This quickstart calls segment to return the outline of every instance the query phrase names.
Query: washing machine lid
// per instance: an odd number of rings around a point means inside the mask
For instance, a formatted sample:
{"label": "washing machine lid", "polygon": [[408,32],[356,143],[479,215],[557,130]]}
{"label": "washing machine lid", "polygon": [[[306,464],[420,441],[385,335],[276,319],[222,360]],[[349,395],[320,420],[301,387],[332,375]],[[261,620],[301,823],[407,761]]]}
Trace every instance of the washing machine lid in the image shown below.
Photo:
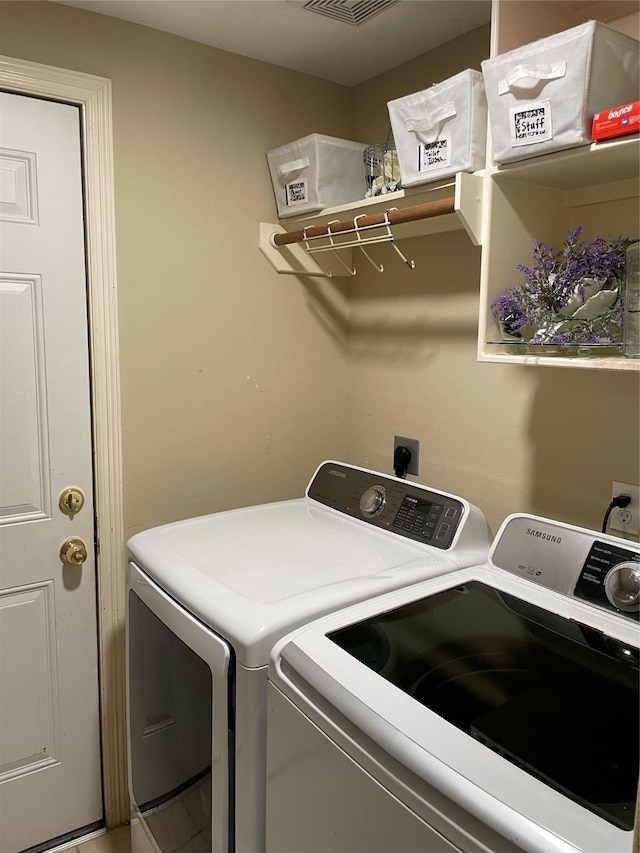
{"label": "washing machine lid", "polygon": [[[351,607],[306,626],[275,645],[269,679],[314,719],[316,695],[321,697],[321,716],[346,721],[346,738],[360,743],[372,765],[395,758],[399,783],[416,788],[415,778],[437,789],[522,849],[531,851],[608,853],[630,851],[637,772],[638,707],[637,703],[638,633],[635,622],[488,565],[461,570]],[[610,767],[617,802],[586,802],[568,788],[581,780],[573,767],[557,767],[582,748],[604,766],[611,755],[636,766],[619,775]],[[616,692],[621,715],[609,714],[604,730],[597,710],[606,709],[608,692]],[[555,751],[541,736],[544,726],[551,737],[560,738]],[[526,685],[525,663],[526,654],[536,675]],[[558,688],[557,704],[545,694],[553,684]],[[599,788],[601,779],[592,775],[583,786]],[[590,679],[608,688],[600,697]],[[401,652],[403,642],[413,649],[414,658]],[[580,708],[580,699],[590,695],[595,701]]]}
{"label": "washing machine lid", "polygon": [[266,666],[273,643],[290,630],[338,608],[459,568],[449,556],[344,516],[304,498],[218,513],[157,527],[135,535],[128,544],[131,559],[181,605],[233,644],[239,663],[248,667]]}

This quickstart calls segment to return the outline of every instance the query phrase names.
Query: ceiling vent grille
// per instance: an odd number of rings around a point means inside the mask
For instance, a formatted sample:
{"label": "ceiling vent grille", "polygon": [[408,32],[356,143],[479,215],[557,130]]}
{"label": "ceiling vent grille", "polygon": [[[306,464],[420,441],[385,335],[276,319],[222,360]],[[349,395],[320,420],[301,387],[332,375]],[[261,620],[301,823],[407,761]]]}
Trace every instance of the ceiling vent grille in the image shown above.
{"label": "ceiling vent grille", "polygon": [[308,10],[354,26],[359,26],[397,3],[399,0],[309,0],[303,7]]}

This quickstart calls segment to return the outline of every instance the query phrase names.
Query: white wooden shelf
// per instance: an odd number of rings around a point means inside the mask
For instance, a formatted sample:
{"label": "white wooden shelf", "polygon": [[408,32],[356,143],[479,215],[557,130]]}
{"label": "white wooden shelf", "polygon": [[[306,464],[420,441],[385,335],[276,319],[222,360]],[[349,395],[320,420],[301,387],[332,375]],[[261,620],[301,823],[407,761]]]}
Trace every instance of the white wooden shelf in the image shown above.
{"label": "white wooden shelf", "polygon": [[[640,360],[627,358],[620,355],[567,356],[559,353],[554,355],[533,352],[534,347],[529,347],[530,351],[525,354],[513,353],[508,351],[515,349],[507,344],[501,344],[495,348],[503,351],[492,353],[486,352],[491,348],[492,344],[485,344],[482,351],[479,355],[479,361],[512,364],[578,368],[640,372]],[[546,347],[548,351],[554,347]]]}
{"label": "white wooden shelf", "polygon": [[[359,201],[355,203],[328,208],[300,218],[281,219],[278,224],[260,223],[259,248],[277,272],[283,274],[306,275],[350,275],[343,266],[324,258],[321,266],[306,252],[303,239],[288,245],[278,246],[274,244],[275,235],[318,229],[331,223],[355,223],[351,233],[356,235],[358,245],[366,248],[368,240],[377,242],[376,229],[359,232],[354,220],[360,217],[371,217],[394,209],[401,210],[452,199],[450,211],[390,226],[394,241],[432,235],[455,230],[465,230],[474,245],[480,245],[482,240],[483,172],[459,173],[452,180],[437,182]],[[351,247],[340,249],[341,236],[337,236],[336,245],[344,262],[351,268]]]}
{"label": "white wooden shelf", "polygon": [[640,371],[640,360],[626,358],[609,347],[599,356],[598,348],[558,347],[534,347],[511,342],[497,343],[498,331],[491,314],[491,305],[500,294],[520,281],[519,264],[529,265],[535,239],[557,249],[562,245],[568,231],[578,225],[585,225],[585,234],[636,237],[640,230],[638,195],[640,175],[640,139],[634,137],[562,151],[487,170],[485,185],[485,233],[482,261],[478,357],[480,361],[631,371]]}
{"label": "white wooden shelf", "polygon": [[[517,265],[531,266],[534,240],[540,241],[558,251],[570,230],[582,225],[585,238],[622,236],[636,238],[640,235],[640,140],[637,135],[582,146],[503,165],[492,164],[490,138],[484,188],[484,211],[478,339],[478,360],[497,363],[630,371],[640,372],[640,359],[626,359],[612,347],[537,347],[518,342],[501,341],[497,325],[491,314],[491,305],[508,288],[523,281]],[[492,12],[492,56],[499,54],[579,24],[597,14],[578,0],[567,0],[562,4],[551,4],[537,0],[522,4],[501,0],[494,0]],[[615,19],[637,14],[637,3],[598,3],[597,19],[615,26]]]}
{"label": "white wooden shelf", "polygon": [[516,180],[522,182],[568,191],[579,191],[585,188],[612,184],[632,179],[637,182],[640,177],[640,139],[636,136],[595,143],[500,166],[493,166],[490,170],[491,177],[498,181]]}
{"label": "white wooden shelf", "polygon": [[[453,180],[433,183],[324,210],[299,218],[282,219],[276,224],[260,223],[259,248],[279,274],[322,276],[355,274],[351,261],[361,262],[357,249],[367,245],[366,238],[375,231],[359,230],[356,219],[378,215],[393,208],[402,209],[446,200],[442,214],[399,224],[384,229],[399,255],[403,256],[395,241],[436,235],[447,231],[464,230],[474,244],[482,247],[478,334],[478,360],[488,362],[630,371],[640,371],[640,359],[626,359],[613,348],[542,348],[498,341],[498,332],[490,307],[505,290],[521,281],[518,265],[530,265],[535,239],[558,250],[570,230],[582,225],[585,237],[640,236],[640,140],[637,136],[587,145],[504,165],[493,165],[489,153],[487,169],[472,174],[458,173]],[[535,0],[522,4],[507,0],[492,0],[492,56],[583,22],[587,11],[582,0],[566,0],[561,5]],[[330,222],[335,229],[353,224],[348,237],[329,236],[327,245],[316,250],[325,252],[319,264],[305,236]],[[614,4],[597,4],[599,20],[612,24],[611,17],[637,14],[637,3],[619,0]],[[339,249],[339,240],[344,240],[347,248]]]}

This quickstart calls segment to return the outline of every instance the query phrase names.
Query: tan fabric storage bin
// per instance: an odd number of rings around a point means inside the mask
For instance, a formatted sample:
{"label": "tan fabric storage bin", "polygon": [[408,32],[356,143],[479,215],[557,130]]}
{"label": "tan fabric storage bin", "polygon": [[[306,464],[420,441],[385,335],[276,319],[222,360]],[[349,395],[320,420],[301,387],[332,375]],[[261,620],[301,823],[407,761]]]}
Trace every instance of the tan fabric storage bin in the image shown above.
{"label": "tan fabric storage bin", "polygon": [[367,145],[320,134],[311,134],[301,139],[268,152],[267,156],[279,218],[298,216],[306,213],[363,199],[366,192],[366,184],[363,153]]}
{"label": "tan fabric storage bin", "polygon": [[425,90],[391,101],[387,105],[399,161],[402,186],[412,186],[451,176],[460,171],[473,171],[485,167],[487,110],[483,79],[480,72],[469,69]]}
{"label": "tan fabric storage bin", "polygon": [[488,104],[494,161],[500,163],[524,159],[557,150],[583,145],[591,142],[591,122],[593,113],[639,99],[639,41],[595,21],[588,22],[484,61],[482,67]]}

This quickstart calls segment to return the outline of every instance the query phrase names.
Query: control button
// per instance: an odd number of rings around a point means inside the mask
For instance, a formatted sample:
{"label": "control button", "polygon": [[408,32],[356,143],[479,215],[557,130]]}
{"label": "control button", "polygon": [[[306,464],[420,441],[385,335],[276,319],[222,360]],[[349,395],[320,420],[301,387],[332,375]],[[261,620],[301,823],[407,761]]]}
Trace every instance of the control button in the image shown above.
{"label": "control button", "polygon": [[439,540],[444,540],[447,536],[450,529],[450,525],[443,522],[440,526],[435,537]]}
{"label": "control button", "polygon": [[454,518],[457,513],[457,508],[455,507],[451,507],[451,506],[446,509],[444,516],[446,518]]}
{"label": "control button", "polygon": [[627,561],[617,565],[609,571],[605,579],[605,592],[610,603],[616,608],[624,612],[636,612],[640,610],[640,564],[633,561]]}

